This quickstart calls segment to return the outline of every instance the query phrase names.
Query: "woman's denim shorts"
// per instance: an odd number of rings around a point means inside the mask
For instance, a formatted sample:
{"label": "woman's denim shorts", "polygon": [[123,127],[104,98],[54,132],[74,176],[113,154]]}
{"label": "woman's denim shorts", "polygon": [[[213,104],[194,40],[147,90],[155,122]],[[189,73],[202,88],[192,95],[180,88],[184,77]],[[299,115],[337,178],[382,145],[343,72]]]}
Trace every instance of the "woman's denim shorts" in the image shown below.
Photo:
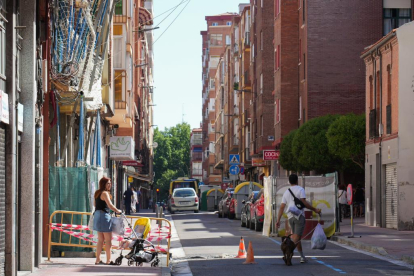
{"label": "woman's denim shorts", "polygon": [[96,210],[94,214],[94,218],[93,229],[94,231],[103,232],[112,232],[112,225],[111,216],[110,214],[105,212],[105,211],[100,210]]}

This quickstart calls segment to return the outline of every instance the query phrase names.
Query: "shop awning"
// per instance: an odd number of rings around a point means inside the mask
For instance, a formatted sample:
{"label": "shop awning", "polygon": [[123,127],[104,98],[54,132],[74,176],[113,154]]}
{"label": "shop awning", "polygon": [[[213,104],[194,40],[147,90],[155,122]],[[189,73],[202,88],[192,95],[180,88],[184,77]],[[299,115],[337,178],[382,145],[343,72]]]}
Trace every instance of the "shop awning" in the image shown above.
{"label": "shop awning", "polygon": [[139,23],[142,25],[151,25],[153,24],[152,15],[148,10],[142,7],[140,7],[139,10]]}
{"label": "shop awning", "polygon": [[127,170],[125,170],[125,174],[126,174],[131,177],[135,178],[135,179],[147,182],[152,182],[151,176],[150,178],[148,175],[144,175],[134,172]]}

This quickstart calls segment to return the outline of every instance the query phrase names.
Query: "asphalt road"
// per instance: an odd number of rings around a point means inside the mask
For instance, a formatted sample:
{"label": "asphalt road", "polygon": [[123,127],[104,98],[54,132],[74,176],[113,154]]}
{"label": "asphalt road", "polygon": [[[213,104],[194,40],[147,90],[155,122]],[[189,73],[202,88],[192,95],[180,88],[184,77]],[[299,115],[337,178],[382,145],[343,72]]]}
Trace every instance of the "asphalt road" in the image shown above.
{"label": "asphalt road", "polygon": [[[187,261],[194,276],[212,275],[216,276],[241,275],[286,275],[290,276],[301,275],[394,275],[413,275],[413,269],[408,267],[399,265],[339,246],[333,243],[329,242],[325,250],[310,250],[310,241],[304,241],[304,252],[309,262],[305,264],[300,264],[298,254],[294,255],[293,266],[288,267],[284,264],[280,247],[280,238],[270,238],[263,236],[259,233],[240,226],[240,220],[231,220],[224,218],[218,218],[217,214],[202,212],[197,214],[185,212],[172,215],[176,229],[186,256],[179,261]],[[239,242],[242,235],[247,249],[249,241],[252,242],[256,264],[250,265],[243,265],[244,259],[236,259]]]}

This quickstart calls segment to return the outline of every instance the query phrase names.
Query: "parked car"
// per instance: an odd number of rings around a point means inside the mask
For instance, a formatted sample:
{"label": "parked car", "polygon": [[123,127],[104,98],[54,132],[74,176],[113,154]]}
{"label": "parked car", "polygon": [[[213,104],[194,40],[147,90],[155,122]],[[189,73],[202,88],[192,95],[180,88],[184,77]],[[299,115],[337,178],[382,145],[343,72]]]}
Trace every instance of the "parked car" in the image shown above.
{"label": "parked car", "polygon": [[259,231],[263,228],[264,216],[264,193],[263,189],[261,189],[257,196],[257,198],[252,203],[250,209],[250,229],[257,231]]}
{"label": "parked car", "polygon": [[[218,205],[218,216],[219,218],[226,217],[229,215],[230,211],[230,204],[233,197],[234,189],[235,188],[227,188],[220,201]],[[234,211],[234,206],[233,209]]]}
{"label": "parked car", "polygon": [[243,200],[242,203],[243,205],[241,211],[241,226],[244,227],[250,228],[250,220],[251,222],[250,215],[250,209],[253,201],[256,199],[259,192],[260,191],[254,191],[248,196],[247,200]]}
{"label": "parked car", "polygon": [[198,213],[199,211],[199,200],[195,190],[192,188],[178,188],[174,190],[170,200],[171,204],[171,214],[173,214],[177,211],[194,211],[194,213]]}

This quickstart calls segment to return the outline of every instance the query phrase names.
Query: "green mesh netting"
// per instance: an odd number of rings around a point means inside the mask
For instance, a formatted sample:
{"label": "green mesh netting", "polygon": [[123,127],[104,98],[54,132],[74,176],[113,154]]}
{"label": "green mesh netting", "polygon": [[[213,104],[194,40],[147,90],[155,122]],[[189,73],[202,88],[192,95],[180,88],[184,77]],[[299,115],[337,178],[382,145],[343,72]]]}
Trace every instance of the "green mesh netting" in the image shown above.
{"label": "green mesh netting", "polygon": [[[49,167],[49,214],[51,215],[54,211],[59,210],[70,211],[87,212],[91,212],[90,196],[90,192],[88,177],[92,173],[88,173],[88,167],[73,168],[55,167]],[[87,225],[89,216],[74,216],[72,221],[72,215],[68,214],[59,214],[54,217],[53,223],[78,224]],[[61,243],[82,244],[88,244],[88,243],[57,231],[52,231],[52,241],[58,242],[61,235]],[[53,250],[64,251],[92,251],[88,248],[66,247],[56,246]]]}

